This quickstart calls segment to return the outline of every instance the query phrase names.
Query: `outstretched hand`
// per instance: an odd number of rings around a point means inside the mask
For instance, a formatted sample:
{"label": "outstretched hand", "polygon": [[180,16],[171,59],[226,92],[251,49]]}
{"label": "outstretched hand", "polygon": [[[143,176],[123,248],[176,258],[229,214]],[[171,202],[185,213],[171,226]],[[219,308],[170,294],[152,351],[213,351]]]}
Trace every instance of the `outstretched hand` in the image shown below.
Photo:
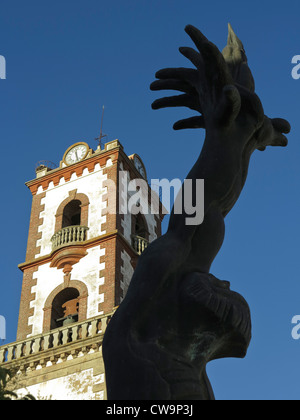
{"label": "outstretched hand", "polygon": [[167,107],[187,107],[198,112],[200,115],[178,121],[174,125],[175,130],[191,128],[204,128],[209,136],[212,130],[221,130],[226,137],[240,137],[241,152],[251,139],[254,144],[254,149],[264,150],[266,146],[284,146],[288,143],[286,138],[282,133],[290,132],[290,124],[284,119],[270,119],[264,115],[264,111],[259,98],[254,91],[254,81],[247,63],[247,58],[241,43],[229,25],[228,43],[222,53],[195,27],[188,25],[185,30],[191,38],[196,46],[198,51],[192,48],[186,47],[180,48],[180,52],[191,61],[196,68],[169,68],[161,70],[156,73],[157,80],[151,84],[151,89],[155,91],[162,90],[176,90],[183,93],[181,95],[166,97],[156,100],[152,105],[153,109],[159,109]]}

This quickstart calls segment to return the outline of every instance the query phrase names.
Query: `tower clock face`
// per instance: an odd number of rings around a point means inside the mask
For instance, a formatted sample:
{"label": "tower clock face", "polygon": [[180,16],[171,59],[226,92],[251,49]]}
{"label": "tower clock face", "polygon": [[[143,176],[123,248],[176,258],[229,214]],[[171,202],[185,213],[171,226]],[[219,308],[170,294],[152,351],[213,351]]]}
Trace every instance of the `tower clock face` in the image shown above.
{"label": "tower clock face", "polygon": [[146,174],[144,166],[142,162],[138,156],[136,154],[134,157],[134,164],[136,168],[139,172],[142,177],[145,178],[146,178]]}
{"label": "tower clock face", "polygon": [[67,151],[64,158],[64,162],[68,165],[71,165],[79,162],[86,158],[87,154],[88,154],[89,148],[87,144],[85,143],[79,143],[70,147]]}

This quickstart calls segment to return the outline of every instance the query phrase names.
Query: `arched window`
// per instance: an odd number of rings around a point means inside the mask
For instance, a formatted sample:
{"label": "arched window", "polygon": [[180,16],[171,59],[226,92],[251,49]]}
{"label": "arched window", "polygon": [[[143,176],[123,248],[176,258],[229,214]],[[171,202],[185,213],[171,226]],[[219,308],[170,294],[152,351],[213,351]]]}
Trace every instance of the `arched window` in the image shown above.
{"label": "arched window", "polygon": [[60,203],[55,216],[56,220],[55,225],[55,233],[66,227],[73,226],[83,226],[88,227],[89,201],[88,197],[84,194],[80,193],[77,193],[77,189],[69,192],[69,197]]}
{"label": "arched window", "polygon": [[[45,302],[43,310],[44,314],[43,327],[43,333],[48,332],[52,329],[62,326],[64,322],[60,318],[64,318],[66,313],[70,315],[75,315],[71,322],[75,322],[78,316],[78,322],[81,322],[87,319],[88,291],[86,284],[77,280],[70,280],[67,287],[62,283],[51,292]],[[67,321],[65,319],[65,326]]]}
{"label": "arched window", "polygon": [[81,222],[81,201],[77,200],[72,200],[72,201],[68,203],[65,207],[63,211],[63,215],[62,228],[64,228],[70,226],[80,226]]}
{"label": "arched window", "polygon": [[143,216],[139,213],[134,217],[133,222],[134,223],[133,230],[134,235],[141,237],[148,240],[149,235],[146,221]]}
{"label": "arched window", "polygon": [[147,223],[145,217],[141,214],[140,213],[132,217],[132,246],[134,249],[139,255],[147,248],[149,239],[149,233]]}
{"label": "arched window", "polygon": [[79,291],[75,288],[70,287],[63,290],[57,294],[53,300],[52,304],[51,317],[51,329],[59,328],[64,325],[70,324],[78,321],[79,305]]}

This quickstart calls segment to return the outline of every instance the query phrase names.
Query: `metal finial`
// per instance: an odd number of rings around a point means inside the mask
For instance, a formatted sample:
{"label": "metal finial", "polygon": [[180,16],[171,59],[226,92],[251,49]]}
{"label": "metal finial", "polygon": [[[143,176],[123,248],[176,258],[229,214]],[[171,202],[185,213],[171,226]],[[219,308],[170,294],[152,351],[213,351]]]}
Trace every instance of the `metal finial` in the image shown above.
{"label": "metal finial", "polygon": [[103,105],[102,112],[101,124],[100,131],[100,136],[94,139],[98,141],[98,147],[102,148],[102,140],[105,136],[106,137],[108,136],[102,132],[103,125],[104,109],[105,108]]}

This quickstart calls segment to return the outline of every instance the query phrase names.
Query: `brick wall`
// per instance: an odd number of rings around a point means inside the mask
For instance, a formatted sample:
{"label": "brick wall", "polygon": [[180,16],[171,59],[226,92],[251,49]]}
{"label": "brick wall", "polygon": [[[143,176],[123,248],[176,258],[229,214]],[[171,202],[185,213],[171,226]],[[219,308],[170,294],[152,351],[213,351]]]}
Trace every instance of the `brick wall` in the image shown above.
{"label": "brick wall", "polygon": [[36,285],[37,281],[34,278],[34,274],[37,270],[37,267],[27,268],[24,272],[20,306],[18,326],[17,335],[17,340],[21,340],[25,339],[28,335],[32,333],[32,326],[28,326],[28,318],[34,314],[34,309],[30,307],[30,302],[35,301],[35,295],[32,291],[32,287]]}
{"label": "brick wall", "polygon": [[39,254],[40,250],[40,247],[37,247],[37,242],[42,236],[41,232],[39,232],[39,228],[43,223],[43,219],[41,216],[41,212],[44,211],[44,205],[42,204],[42,200],[46,195],[46,193],[41,193],[41,194],[33,196],[31,213],[30,218],[30,222],[28,238],[26,258],[26,261],[34,259],[36,254]]}

